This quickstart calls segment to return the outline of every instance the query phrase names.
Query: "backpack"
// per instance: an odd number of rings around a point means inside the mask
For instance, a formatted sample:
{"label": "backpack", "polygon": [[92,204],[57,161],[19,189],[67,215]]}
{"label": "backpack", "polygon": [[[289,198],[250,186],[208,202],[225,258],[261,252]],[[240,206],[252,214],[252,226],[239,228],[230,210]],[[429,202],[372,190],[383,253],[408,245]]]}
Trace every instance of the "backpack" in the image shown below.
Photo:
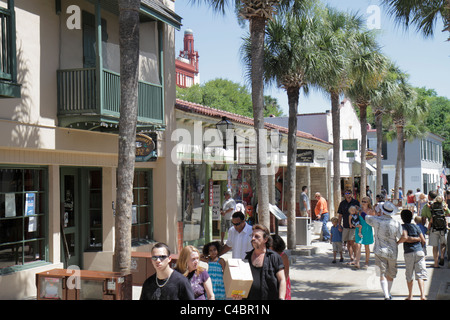
{"label": "backpack", "polygon": [[434,203],[430,206],[430,210],[432,215],[432,228],[436,231],[445,231],[447,228],[447,224],[443,207],[442,203]]}

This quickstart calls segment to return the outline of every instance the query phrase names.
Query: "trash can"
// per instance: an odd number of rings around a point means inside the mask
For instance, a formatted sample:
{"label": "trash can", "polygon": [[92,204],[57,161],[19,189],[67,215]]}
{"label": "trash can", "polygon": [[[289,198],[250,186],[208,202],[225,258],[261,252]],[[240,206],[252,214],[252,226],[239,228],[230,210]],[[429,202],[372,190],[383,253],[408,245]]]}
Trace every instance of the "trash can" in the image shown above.
{"label": "trash can", "polygon": [[296,217],[296,245],[305,245],[309,246],[311,243],[310,219],[309,217],[308,217]]}

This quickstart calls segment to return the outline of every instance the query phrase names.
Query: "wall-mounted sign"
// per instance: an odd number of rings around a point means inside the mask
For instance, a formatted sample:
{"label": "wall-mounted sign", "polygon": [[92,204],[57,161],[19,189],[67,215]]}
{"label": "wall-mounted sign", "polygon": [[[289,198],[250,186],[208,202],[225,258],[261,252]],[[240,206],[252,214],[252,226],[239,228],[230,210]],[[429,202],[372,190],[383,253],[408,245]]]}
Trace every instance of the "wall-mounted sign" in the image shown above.
{"label": "wall-mounted sign", "polygon": [[310,149],[297,149],[297,151],[296,162],[311,163],[315,162],[314,161],[314,150]]}
{"label": "wall-mounted sign", "polygon": [[346,139],[342,140],[342,145],[343,151],[354,151],[358,150],[358,140],[356,139]]}
{"label": "wall-mounted sign", "polygon": [[212,180],[217,181],[227,181],[228,179],[228,171],[212,171]]}
{"label": "wall-mounted sign", "polygon": [[157,135],[155,131],[150,133],[140,133],[136,135],[136,162],[140,162],[155,161],[157,160]]}

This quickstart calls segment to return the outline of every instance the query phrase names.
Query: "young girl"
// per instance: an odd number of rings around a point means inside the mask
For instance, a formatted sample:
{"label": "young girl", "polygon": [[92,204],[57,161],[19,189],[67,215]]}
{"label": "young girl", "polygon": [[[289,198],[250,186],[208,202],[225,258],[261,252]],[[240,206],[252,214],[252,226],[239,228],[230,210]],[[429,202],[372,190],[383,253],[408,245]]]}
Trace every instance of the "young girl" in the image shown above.
{"label": "young girl", "polygon": [[206,244],[203,248],[203,257],[204,261],[208,262],[208,272],[212,281],[214,295],[216,300],[225,300],[225,291],[223,279],[223,271],[225,267],[225,263],[224,259],[218,256],[221,248],[220,243],[217,241]]}
{"label": "young girl", "polygon": [[286,291],[285,300],[291,300],[291,284],[289,274],[289,259],[287,255],[284,251],[286,249],[286,245],[284,241],[279,235],[275,234],[271,235],[273,241],[271,249],[276,252],[281,256],[284,266],[285,275],[286,281]]}

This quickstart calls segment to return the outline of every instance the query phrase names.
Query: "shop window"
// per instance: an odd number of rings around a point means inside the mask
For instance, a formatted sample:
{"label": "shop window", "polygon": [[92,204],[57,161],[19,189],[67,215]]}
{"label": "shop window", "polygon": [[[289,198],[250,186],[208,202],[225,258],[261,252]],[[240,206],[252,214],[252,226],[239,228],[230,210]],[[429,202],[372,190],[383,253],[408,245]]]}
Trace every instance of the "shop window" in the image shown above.
{"label": "shop window", "polygon": [[204,237],[204,220],[205,216],[204,207],[205,197],[204,199],[205,183],[205,165],[182,165],[182,211],[183,233],[183,241],[193,241],[201,239]]}
{"label": "shop window", "polygon": [[47,196],[46,192],[47,180],[46,181],[47,171],[43,169],[0,168],[0,273],[5,273],[16,270],[29,263],[39,261],[45,261],[46,237]]}
{"label": "shop window", "polygon": [[153,219],[152,174],[152,170],[136,170],[134,178],[133,193],[132,231],[132,242],[134,246],[147,243],[153,239],[153,231],[152,227]]}

